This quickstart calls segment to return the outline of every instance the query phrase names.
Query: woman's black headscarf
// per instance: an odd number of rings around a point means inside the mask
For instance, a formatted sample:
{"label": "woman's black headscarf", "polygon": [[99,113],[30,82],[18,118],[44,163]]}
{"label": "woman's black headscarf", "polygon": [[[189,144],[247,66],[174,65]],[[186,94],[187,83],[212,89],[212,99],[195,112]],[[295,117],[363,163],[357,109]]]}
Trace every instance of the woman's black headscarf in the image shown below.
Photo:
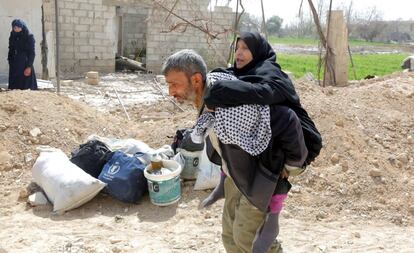
{"label": "woman's black headscarf", "polygon": [[[237,43],[240,39],[245,42],[251,52],[253,57],[252,61],[242,68],[237,68],[235,63],[234,66],[234,72],[238,75],[244,75],[248,73],[252,69],[256,68],[259,63],[266,61],[273,63],[276,63],[276,55],[271,46],[259,33],[255,32],[243,32],[237,39]],[[281,67],[277,65],[279,68]]]}
{"label": "woman's black headscarf", "polygon": [[12,34],[18,35],[16,34],[21,34],[25,36],[29,35],[30,33],[27,27],[27,26],[23,20],[19,19],[14,19],[16,20],[13,20],[11,24],[12,28],[15,27],[19,27],[23,30],[19,33],[14,32],[14,30],[13,29]]}
{"label": "woman's black headscarf", "polygon": [[243,104],[293,104],[300,105],[299,98],[291,81],[287,75],[282,71],[280,65],[276,63],[276,55],[271,46],[258,32],[244,32],[239,36],[237,40],[242,39],[247,45],[253,56],[252,61],[242,68],[238,69],[235,63],[233,67],[226,70],[220,69],[216,69],[211,72],[229,72],[235,75],[240,80],[230,81],[220,81],[207,91],[204,97],[205,104],[210,108],[231,106]]}

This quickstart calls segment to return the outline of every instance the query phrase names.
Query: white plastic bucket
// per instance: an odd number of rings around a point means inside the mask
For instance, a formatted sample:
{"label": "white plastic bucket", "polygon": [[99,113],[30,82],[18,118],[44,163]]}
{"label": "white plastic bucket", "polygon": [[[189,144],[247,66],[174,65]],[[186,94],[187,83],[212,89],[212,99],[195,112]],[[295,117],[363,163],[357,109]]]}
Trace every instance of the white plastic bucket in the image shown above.
{"label": "white plastic bucket", "polygon": [[179,152],[181,153],[185,161],[185,164],[182,170],[181,174],[181,178],[189,180],[196,179],[199,172],[199,165],[201,152],[200,151],[192,152],[181,149]]}
{"label": "white plastic bucket", "polygon": [[148,188],[151,202],[155,205],[162,206],[166,206],[178,202],[181,197],[181,189],[180,174],[182,170],[181,166],[178,162],[171,160],[162,160],[163,167],[171,170],[171,173],[163,175],[158,175],[149,173],[148,170],[151,170],[151,164],[146,167],[144,171],[144,175],[147,179],[148,183]]}

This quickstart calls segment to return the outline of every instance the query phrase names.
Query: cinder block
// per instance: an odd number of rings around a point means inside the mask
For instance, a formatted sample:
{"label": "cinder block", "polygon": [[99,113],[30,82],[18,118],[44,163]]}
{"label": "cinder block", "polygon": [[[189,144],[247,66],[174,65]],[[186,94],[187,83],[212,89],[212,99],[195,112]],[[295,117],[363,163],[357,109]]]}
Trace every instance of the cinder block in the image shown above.
{"label": "cinder block", "polygon": [[108,52],[102,52],[102,59],[107,60],[114,61],[115,57],[115,52],[110,52],[106,51]]}
{"label": "cinder block", "polygon": [[92,18],[103,18],[103,13],[102,11],[98,11],[94,10],[92,11],[88,11],[88,16]]}
{"label": "cinder block", "polygon": [[101,45],[102,40],[98,39],[96,39],[90,38],[89,41],[90,45],[96,46]]}
{"label": "cinder block", "polygon": [[[95,52],[91,51],[87,53],[88,58],[91,59],[97,60],[101,59],[101,53],[97,52]],[[97,64],[93,65],[94,66]]]}
{"label": "cinder block", "polygon": [[90,71],[86,73],[86,77],[92,79],[98,79],[99,77],[99,72],[95,71]]}
{"label": "cinder block", "polygon": [[81,17],[86,17],[87,15],[87,11],[85,10],[75,10],[74,12],[74,16]]}
{"label": "cinder block", "polygon": [[78,3],[74,1],[65,1],[63,5],[65,7],[63,8],[70,9],[79,9],[79,3]]}
{"label": "cinder block", "polygon": [[64,66],[72,66],[79,63],[78,62],[78,61],[72,58],[73,59],[62,59],[61,61],[61,65]]}
{"label": "cinder block", "polygon": [[93,19],[93,24],[96,25],[105,25],[106,21],[105,19],[100,18],[97,18]]}
{"label": "cinder block", "polygon": [[83,59],[79,61],[79,65],[82,67],[89,67],[94,66],[95,60],[91,59]]}
{"label": "cinder block", "polygon": [[73,84],[73,80],[61,80],[61,84],[67,86],[72,86]]}
{"label": "cinder block", "polygon": [[[96,3],[94,5],[94,10],[97,11],[106,11],[107,9],[107,7],[100,2]],[[92,3],[91,1],[90,3]]]}
{"label": "cinder block", "polygon": [[93,10],[94,8],[95,7],[91,4],[85,3],[81,3],[79,9],[84,10]]}
{"label": "cinder block", "polygon": [[79,36],[79,38],[88,39],[92,36],[89,35],[91,35],[89,31],[80,31],[82,32],[78,32]]}
{"label": "cinder block", "polygon": [[200,43],[202,38],[203,39],[204,39],[205,42],[205,38],[203,37],[193,36],[187,39],[189,40],[187,41],[195,43]]}
{"label": "cinder block", "polygon": [[60,43],[63,45],[72,45],[74,44],[74,40],[70,38],[60,38]]}
{"label": "cinder block", "polygon": [[106,51],[107,49],[107,47],[101,46],[95,46],[94,48],[94,52],[101,52],[101,53]]}
{"label": "cinder block", "polygon": [[89,26],[87,25],[75,25],[75,31],[81,32],[84,31],[84,32],[89,31]]}
{"label": "cinder block", "polygon": [[69,53],[74,53],[74,47],[69,46],[65,46],[64,48],[64,52]]}
{"label": "cinder block", "polygon": [[108,39],[103,40],[101,41],[101,45],[104,46],[110,47],[114,46],[114,42]]}
{"label": "cinder block", "polygon": [[64,31],[73,31],[74,25],[72,24],[60,24],[60,29]]}
{"label": "cinder block", "polygon": [[78,35],[78,33],[73,31],[65,31],[64,34],[64,36],[69,38],[72,37],[77,37]]}
{"label": "cinder block", "polygon": [[[107,37],[108,36],[104,33],[100,32],[94,32],[94,38],[97,39],[106,39]],[[92,32],[92,28],[91,26],[91,30]]]}
{"label": "cinder block", "polygon": [[102,33],[104,30],[102,25],[90,25],[90,32],[96,32],[94,33],[98,32]]}
{"label": "cinder block", "polygon": [[80,51],[79,47],[77,47],[76,49],[75,47],[74,58],[74,59],[78,60],[87,59],[90,57],[86,54],[85,56],[85,53],[81,52]]}
{"label": "cinder block", "polygon": [[155,55],[147,55],[147,61],[159,61],[160,57],[161,56]]}
{"label": "cinder block", "polygon": [[99,79],[89,78],[88,77],[85,79],[87,84],[92,85],[99,85]]}
{"label": "cinder block", "polygon": [[82,17],[80,18],[79,19],[79,24],[84,24],[88,25],[92,24],[93,19],[91,18],[86,17]]}
{"label": "cinder block", "polygon": [[80,46],[80,52],[82,53],[86,53],[93,52],[93,47],[91,46]]}
{"label": "cinder block", "polygon": [[181,42],[186,42],[190,39],[186,36],[182,36],[178,37],[178,40],[176,41]]}
{"label": "cinder block", "polygon": [[89,40],[86,38],[77,38],[75,41],[75,45],[80,46],[85,46],[89,45]]}
{"label": "cinder block", "polygon": [[106,18],[111,18],[115,17],[116,13],[115,7],[108,7],[108,11],[107,9],[103,14],[105,19]]}
{"label": "cinder block", "polygon": [[72,59],[73,57],[73,53],[63,52],[61,53],[60,54],[60,59]]}
{"label": "cinder block", "polygon": [[73,11],[72,9],[68,9],[60,8],[59,11],[59,17],[64,16],[73,16]]}

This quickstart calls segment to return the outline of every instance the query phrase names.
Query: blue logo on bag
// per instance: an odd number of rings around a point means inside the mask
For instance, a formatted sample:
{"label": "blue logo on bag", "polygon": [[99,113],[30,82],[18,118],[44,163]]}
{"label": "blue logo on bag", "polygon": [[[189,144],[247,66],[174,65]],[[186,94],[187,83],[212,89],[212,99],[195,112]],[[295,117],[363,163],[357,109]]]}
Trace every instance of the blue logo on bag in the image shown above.
{"label": "blue logo on bag", "polygon": [[110,167],[108,171],[108,174],[113,175],[119,172],[120,168],[121,168],[119,164],[120,163],[116,163],[111,166]]}
{"label": "blue logo on bag", "polygon": [[102,181],[107,184],[106,189],[111,196],[119,200],[130,203],[136,203],[148,189],[147,181],[144,175],[143,171],[147,165],[138,159],[141,154],[136,154],[133,156],[128,155],[120,151],[116,151],[111,158],[105,165],[101,173],[98,178]]}

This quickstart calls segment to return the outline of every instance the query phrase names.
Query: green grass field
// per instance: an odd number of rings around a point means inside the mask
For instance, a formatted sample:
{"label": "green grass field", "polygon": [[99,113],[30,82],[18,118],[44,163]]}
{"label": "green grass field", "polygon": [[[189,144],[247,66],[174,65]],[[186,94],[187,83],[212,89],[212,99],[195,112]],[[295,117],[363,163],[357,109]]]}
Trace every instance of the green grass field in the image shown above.
{"label": "green grass field", "polygon": [[[357,80],[362,79],[368,75],[374,75],[381,76],[393,73],[393,72],[402,70],[400,66],[402,62],[409,54],[372,54],[370,55],[353,55]],[[310,72],[317,78],[317,72],[318,56],[314,55],[299,55],[277,54],[277,61],[282,67],[282,69],[292,72],[296,78],[302,77],[305,73]],[[349,68],[349,80],[354,80],[355,79],[350,63]],[[320,76],[323,77],[323,68]]]}
{"label": "green grass field", "polygon": [[[269,39],[270,44],[279,44],[294,45],[298,46],[299,45],[305,45],[309,46],[312,45],[317,46],[319,41],[315,39],[311,38],[304,38],[286,37],[282,37],[270,36]],[[350,47],[357,46],[371,46],[392,47],[397,47],[400,45],[396,44],[386,43],[374,42],[370,42],[359,40],[350,40],[349,43]]]}

